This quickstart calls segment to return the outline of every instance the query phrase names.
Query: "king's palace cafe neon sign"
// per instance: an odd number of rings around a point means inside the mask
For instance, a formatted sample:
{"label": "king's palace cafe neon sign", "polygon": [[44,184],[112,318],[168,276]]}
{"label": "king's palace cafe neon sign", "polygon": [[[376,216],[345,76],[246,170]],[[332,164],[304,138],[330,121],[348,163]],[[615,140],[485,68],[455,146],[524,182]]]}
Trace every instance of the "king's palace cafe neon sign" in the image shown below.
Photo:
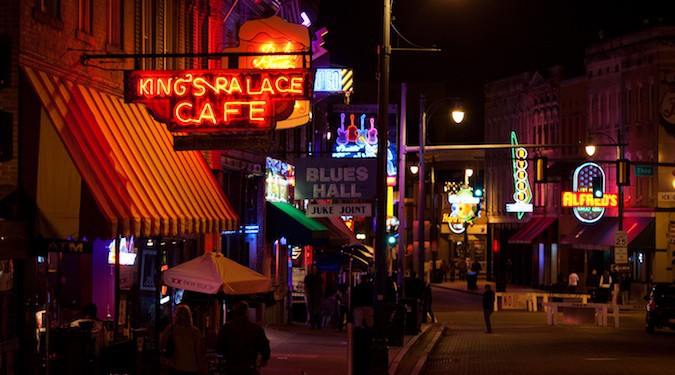
{"label": "king's palace cafe neon sign", "polygon": [[240,70],[136,71],[125,71],[125,101],[145,104],[153,117],[158,121],[167,124],[168,131],[177,132],[229,132],[273,129],[276,121],[284,120],[292,113],[295,100],[311,98],[313,83],[313,76],[310,69],[244,69]]}

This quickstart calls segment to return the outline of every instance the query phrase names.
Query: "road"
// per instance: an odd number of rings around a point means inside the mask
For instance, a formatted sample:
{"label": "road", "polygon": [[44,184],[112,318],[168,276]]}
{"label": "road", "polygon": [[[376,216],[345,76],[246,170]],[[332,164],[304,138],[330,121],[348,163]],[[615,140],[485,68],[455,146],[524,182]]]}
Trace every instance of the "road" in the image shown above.
{"label": "road", "polygon": [[428,360],[425,374],[594,374],[673,374],[675,366],[675,331],[662,331],[650,336],[643,329],[644,313],[639,311],[621,315],[620,328],[584,325],[574,326],[565,325],[546,326],[544,313],[523,311],[495,312],[492,316],[493,334],[485,334],[480,295],[434,288],[433,309],[438,320],[446,324],[448,330]]}

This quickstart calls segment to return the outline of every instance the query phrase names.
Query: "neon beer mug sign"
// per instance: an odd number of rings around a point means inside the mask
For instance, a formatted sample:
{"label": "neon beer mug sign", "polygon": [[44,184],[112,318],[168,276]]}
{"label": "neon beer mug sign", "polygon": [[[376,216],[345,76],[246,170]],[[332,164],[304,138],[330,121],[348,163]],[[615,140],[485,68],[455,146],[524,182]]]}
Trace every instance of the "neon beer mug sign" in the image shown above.
{"label": "neon beer mug sign", "polygon": [[311,97],[312,77],[308,69],[267,69],[265,70],[205,70],[183,71],[127,71],[125,75],[125,98],[126,102],[144,103],[156,120],[166,124],[169,131],[184,132],[223,132],[273,129],[275,121],[285,119],[292,113],[294,100]]}

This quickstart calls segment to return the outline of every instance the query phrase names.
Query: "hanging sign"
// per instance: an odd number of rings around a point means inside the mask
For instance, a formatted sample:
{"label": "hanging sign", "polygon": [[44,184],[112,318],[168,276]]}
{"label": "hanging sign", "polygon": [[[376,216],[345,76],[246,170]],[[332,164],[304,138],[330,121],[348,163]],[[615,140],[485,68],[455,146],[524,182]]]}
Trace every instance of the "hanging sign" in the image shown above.
{"label": "hanging sign", "polygon": [[372,207],[371,203],[336,203],[334,204],[308,204],[306,212],[306,216],[311,218],[332,217],[350,216],[359,217],[372,217]]}
{"label": "hanging sign", "polygon": [[573,179],[573,191],[565,191],[562,193],[561,206],[573,208],[573,212],[579,221],[590,224],[598,221],[604,214],[607,207],[618,207],[618,198],[617,194],[604,192],[602,197],[598,198],[594,197],[592,189],[593,179],[597,177],[602,178],[602,185],[604,190],[605,182],[605,174],[603,169],[597,164],[593,162],[587,162],[578,167],[575,171]]}
{"label": "hanging sign", "polygon": [[481,202],[479,198],[473,196],[472,189],[464,187],[455,192],[450,192],[448,195],[448,202],[451,207],[451,212],[444,212],[442,216],[442,222],[448,224],[450,230],[457,234],[463,233],[466,229],[466,224],[472,224],[479,215],[480,217],[479,206]]}
{"label": "hanging sign", "polygon": [[377,162],[375,158],[363,159],[306,158],[296,158],[296,176],[295,199],[299,200],[306,199],[372,199],[376,193],[375,189],[377,172]]}
{"label": "hanging sign", "polygon": [[158,121],[167,124],[168,131],[177,132],[231,132],[256,130],[261,131],[273,129],[275,122],[286,118],[292,113],[294,100],[311,97],[312,78],[309,69],[271,69],[267,70],[215,70],[161,71],[125,71],[125,98],[126,102],[144,103],[153,117]]}
{"label": "hanging sign", "polygon": [[[513,165],[513,174],[515,189],[513,196],[515,203],[510,203],[506,205],[506,211],[516,213],[518,220],[522,219],[525,213],[529,212],[533,212],[533,205],[530,203],[532,199],[532,192],[529,181],[527,169],[528,165],[527,159],[528,153],[524,147],[511,148],[511,157]],[[510,140],[512,145],[518,145],[518,142],[515,131],[511,131]]]}

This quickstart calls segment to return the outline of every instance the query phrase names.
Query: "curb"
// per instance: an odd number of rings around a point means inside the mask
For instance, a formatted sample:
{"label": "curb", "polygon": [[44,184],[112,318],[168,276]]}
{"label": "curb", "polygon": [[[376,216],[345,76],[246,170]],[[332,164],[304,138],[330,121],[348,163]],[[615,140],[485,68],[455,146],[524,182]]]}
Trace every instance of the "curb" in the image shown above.
{"label": "curb", "polygon": [[429,356],[434,350],[436,348],[445,329],[445,324],[439,324],[438,328],[430,342],[425,349],[420,357],[417,361],[410,375],[419,375],[424,369],[426,365],[427,360]]}
{"label": "curb", "polygon": [[421,328],[421,332],[411,338],[401,349],[393,359],[389,367],[389,375],[395,375],[397,371],[400,364],[403,360],[411,348],[419,338],[420,338],[430,329],[432,325],[426,325]]}

